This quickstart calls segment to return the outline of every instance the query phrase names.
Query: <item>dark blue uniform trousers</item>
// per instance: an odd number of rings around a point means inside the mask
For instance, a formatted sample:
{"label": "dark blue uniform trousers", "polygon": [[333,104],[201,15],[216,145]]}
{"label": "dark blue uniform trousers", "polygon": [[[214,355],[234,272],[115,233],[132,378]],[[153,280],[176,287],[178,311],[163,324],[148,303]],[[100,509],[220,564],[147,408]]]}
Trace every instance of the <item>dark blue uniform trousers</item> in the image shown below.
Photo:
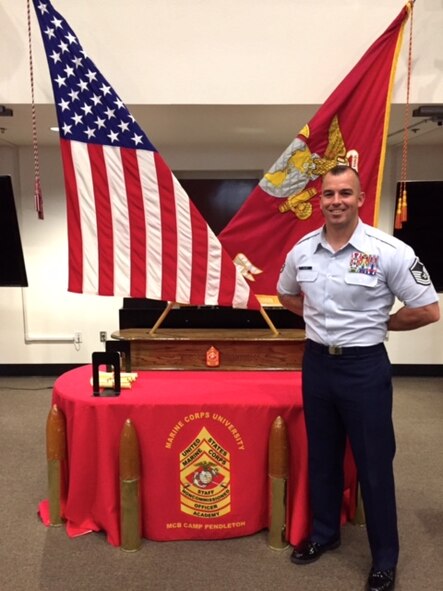
{"label": "dark blue uniform trousers", "polygon": [[397,525],[393,463],[395,452],[395,439],[392,421],[392,387],[390,362],[383,344],[372,347],[343,349],[343,355],[331,355],[326,347],[307,341],[303,363],[303,398],[308,440],[310,496],[313,519],[311,539],[321,544],[327,543],[340,537],[340,516],[344,485],[343,464],[347,436],[349,438],[356,464],[365,511],[367,531],[374,568],[382,570],[394,567],[397,563],[399,549]]}

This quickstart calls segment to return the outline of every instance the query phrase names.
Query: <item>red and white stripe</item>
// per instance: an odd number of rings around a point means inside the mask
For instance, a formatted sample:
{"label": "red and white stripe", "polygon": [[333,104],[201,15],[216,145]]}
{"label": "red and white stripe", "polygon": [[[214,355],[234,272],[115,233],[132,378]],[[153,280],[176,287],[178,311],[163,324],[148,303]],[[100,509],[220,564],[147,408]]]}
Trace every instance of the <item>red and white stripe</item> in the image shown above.
{"label": "red and white stripe", "polygon": [[140,297],[196,305],[224,305],[233,307],[258,309],[260,305],[243,277],[159,154],[155,152],[91,144],[61,139],[61,148],[64,167],[68,210],[69,263],[69,290],[78,293]]}

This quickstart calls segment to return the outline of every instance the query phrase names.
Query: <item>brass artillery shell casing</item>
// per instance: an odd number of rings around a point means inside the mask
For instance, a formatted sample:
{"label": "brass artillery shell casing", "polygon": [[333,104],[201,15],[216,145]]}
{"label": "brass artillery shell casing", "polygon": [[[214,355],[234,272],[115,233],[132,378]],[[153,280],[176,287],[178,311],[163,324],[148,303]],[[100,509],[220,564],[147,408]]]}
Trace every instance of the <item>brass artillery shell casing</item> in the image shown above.
{"label": "brass artillery shell casing", "polygon": [[286,539],[286,493],[288,472],[289,456],[287,432],[286,425],[282,417],[277,417],[272,424],[270,432],[268,452],[269,501],[270,510],[269,517],[268,546],[273,549],[278,550],[282,550],[288,547],[288,543]]}
{"label": "brass artillery shell casing", "polygon": [[56,527],[62,525],[63,521],[62,515],[66,488],[64,480],[63,467],[62,463],[66,460],[66,422],[63,414],[54,403],[48,415],[46,427],[46,448],[48,475],[48,493],[50,520],[50,525]]}
{"label": "brass artillery shell casing", "polygon": [[287,478],[288,474],[289,457],[288,440],[286,424],[282,417],[278,416],[274,421],[271,427],[269,439],[268,454],[268,475],[277,478]]}
{"label": "brass artillery shell casing", "polygon": [[64,414],[58,408],[56,404],[52,405],[52,406],[48,416],[46,428],[46,438],[47,460],[57,460],[62,461],[66,459],[66,424]]}
{"label": "brass artillery shell casing", "polygon": [[287,483],[286,479],[280,478],[269,477],[270,507],[270,519],[267,544],[270,548],[276,550],[283,550],[289,546],[286,538],[286,495]]}
{"label": "brass artillery shell casing", "polygon": [[358,484],[357,489],[356,508],[354,517],[352,521],[353,524],[362,526],[366,525],[365,511],[362,497],[360,484]]}
{"label": "brass artillery shell casing", "polygon": [[120,471],[120,512],[121,534],[121,549],[128,552],[133,552],[138,550],[141,546],[141,520],[140,497],[140,457],[138,440],[134,425],[130,419],[127,419],[123,428],[120,441],[120,455],[119,459]]}

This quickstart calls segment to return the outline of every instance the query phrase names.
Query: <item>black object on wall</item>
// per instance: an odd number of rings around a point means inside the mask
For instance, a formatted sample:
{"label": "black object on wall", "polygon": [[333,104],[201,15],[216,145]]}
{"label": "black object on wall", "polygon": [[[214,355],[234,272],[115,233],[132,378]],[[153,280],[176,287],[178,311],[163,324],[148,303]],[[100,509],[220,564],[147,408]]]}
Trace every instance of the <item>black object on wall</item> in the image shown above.
{"label": "black object on wall", "polygon": [[[394,231],[394,235],[411,246],[426,268],[437,291],[443,292],[443,256],[442,239],[443,217],[443,181],[408,181],[406,185],[408,210],[408,221],[404,223],[402,228]],[[397,183],[397,200],[399,195],[400,183]]]}
{"label": "black object on wall", "polygon": [[10,176],[0,176],[0,286],[28,286],[27,277],[18,223],[14,199],[12,184]]}
{"label": "black object on wall", "polygon": [[187,193],[189,197],[215,234],[218,235],[240,208],[246,199],[256,186],[260,180],[256,178],[242,179],[213,179],[179,179],[180,183]]}

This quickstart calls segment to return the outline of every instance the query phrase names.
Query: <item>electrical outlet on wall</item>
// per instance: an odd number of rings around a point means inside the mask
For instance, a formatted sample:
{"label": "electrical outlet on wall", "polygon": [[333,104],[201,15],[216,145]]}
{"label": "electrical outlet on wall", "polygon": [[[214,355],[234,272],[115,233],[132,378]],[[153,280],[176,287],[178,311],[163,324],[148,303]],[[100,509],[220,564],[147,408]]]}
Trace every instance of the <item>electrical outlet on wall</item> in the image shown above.
{"label": "electrical outlet on wall", "polygon": [[107,338],[107,332],[105,331],[100,331],[99,335],[100,337],[100,342],[106,342]]}

